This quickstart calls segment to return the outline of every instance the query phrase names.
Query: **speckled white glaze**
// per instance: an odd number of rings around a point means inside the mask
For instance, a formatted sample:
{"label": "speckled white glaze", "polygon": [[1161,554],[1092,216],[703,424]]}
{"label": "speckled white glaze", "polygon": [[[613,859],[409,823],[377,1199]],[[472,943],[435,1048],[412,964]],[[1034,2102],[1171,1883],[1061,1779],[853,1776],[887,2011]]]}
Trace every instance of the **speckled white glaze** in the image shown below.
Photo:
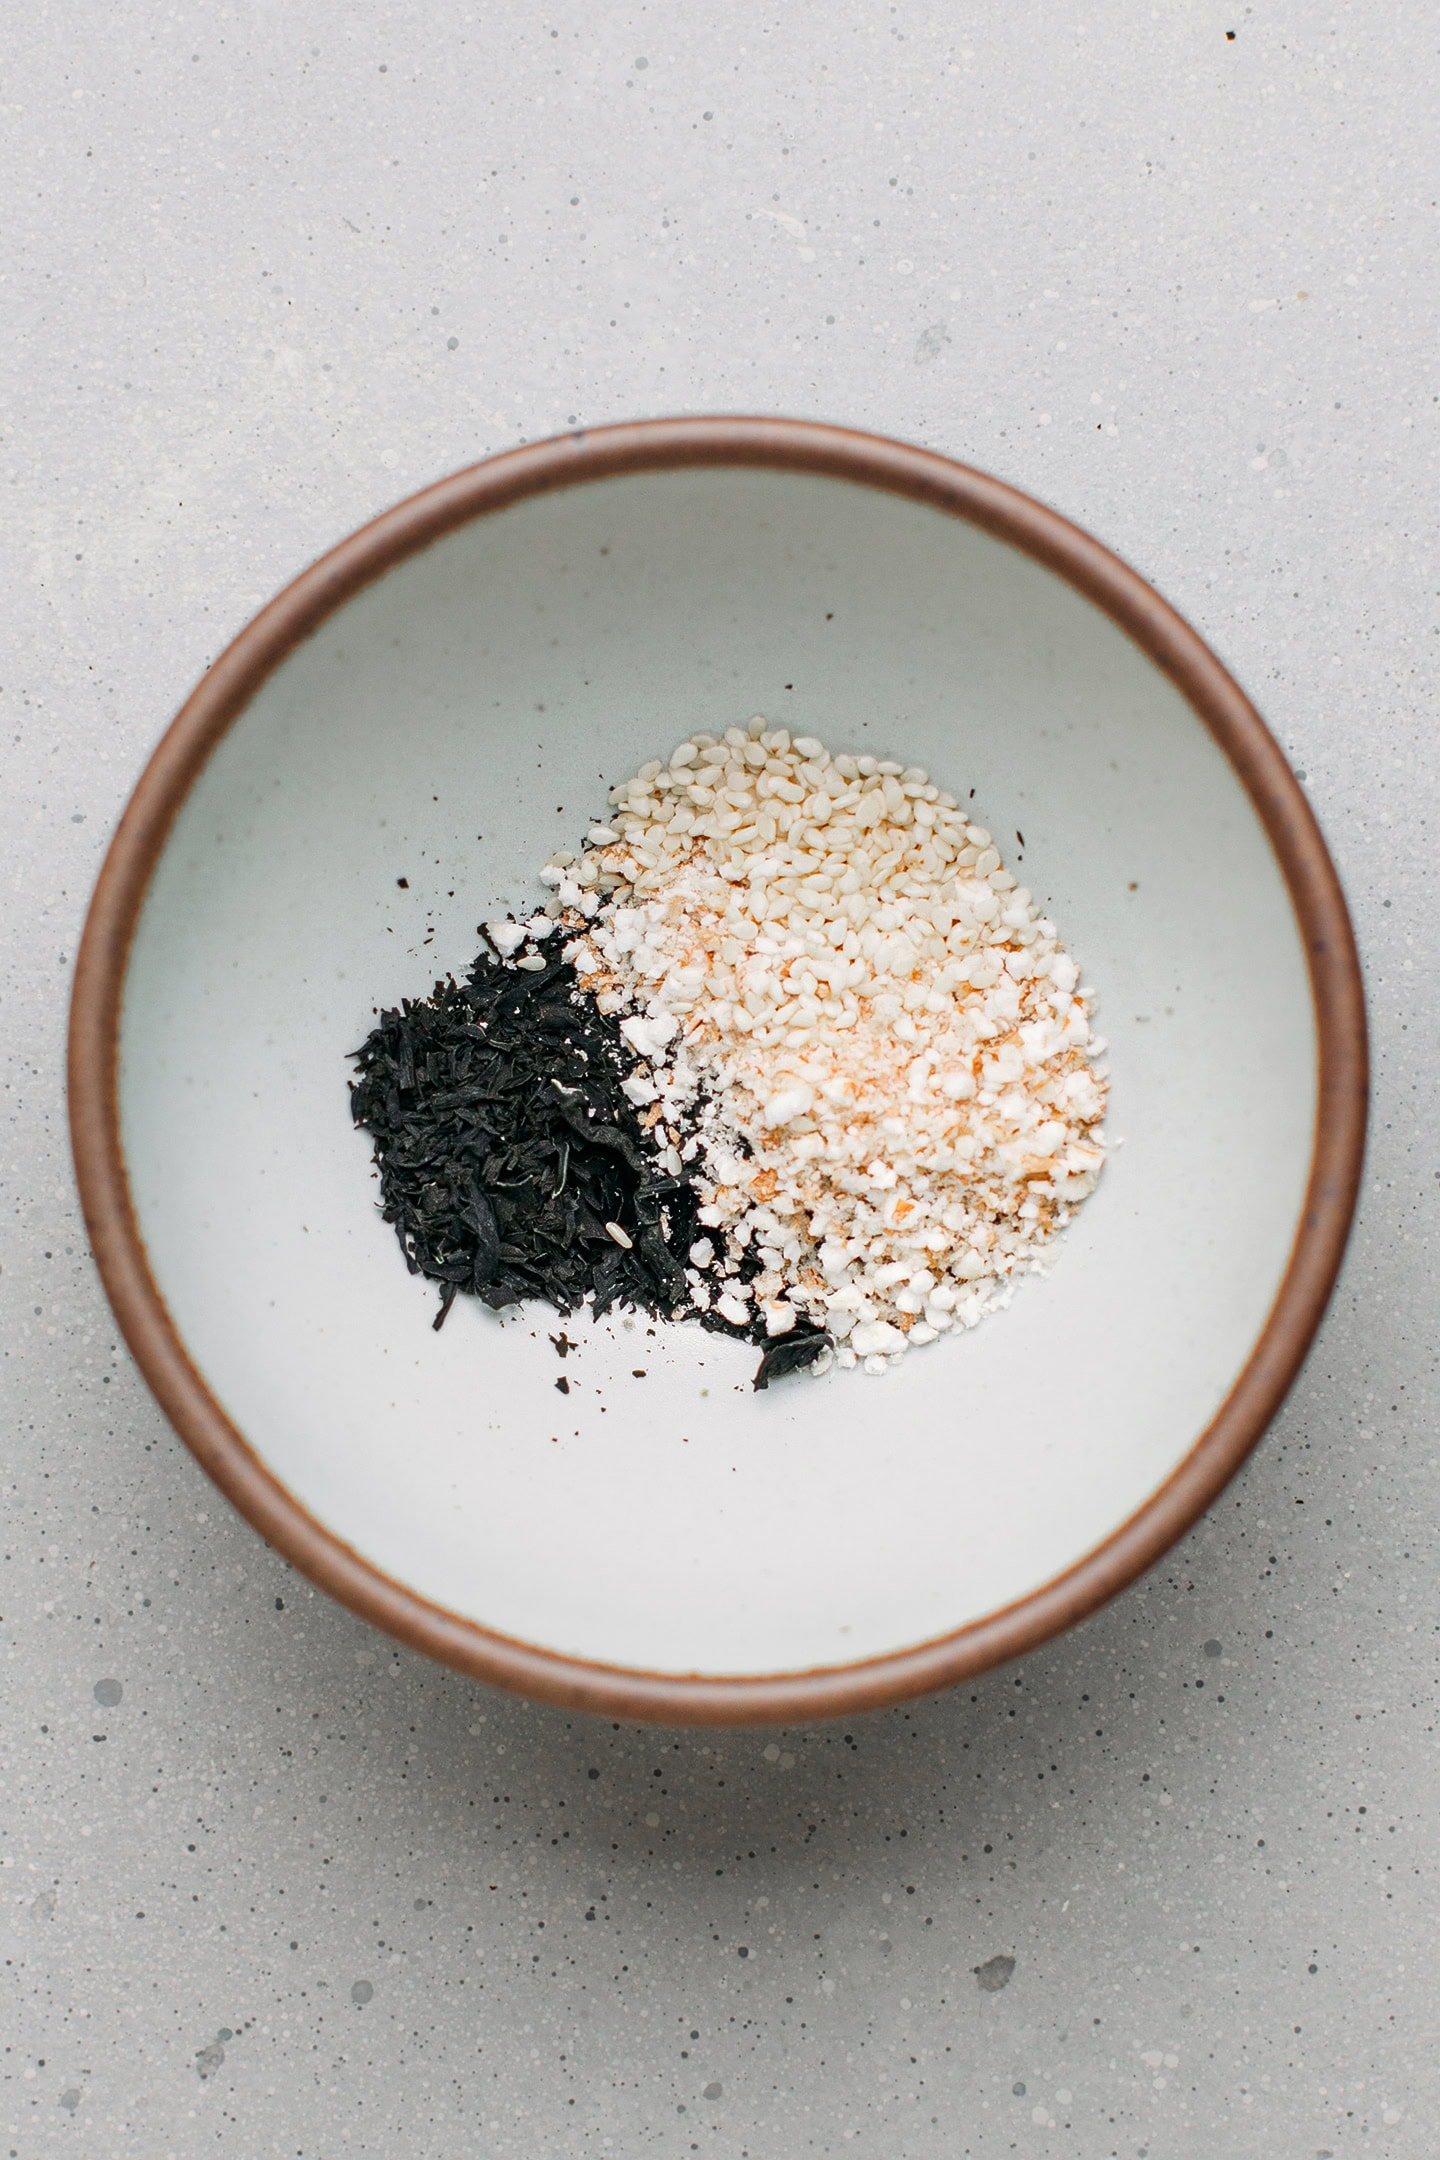
{"label": "speckled white glaze", "polygon": [[[256,1452],[308,1510],[374,1564],[436,1603],[539,1646],[655,1671],[756,1674],[848,1662],[926,1640],[1015,1601],[1081,1557],[1138,1508],[1184,1457],[1228,1391],[1265,1321],[1294,1236],[1313,1132],[1315,1035],[1301,941],[1269,844],[1235,775],[1177,690],[1109,620],[1044,568],[939,511],[817,476],[707,469],[608,480],[508,508],[435,544],[350,602],[284,663],[227,735],[177,818],[133,944],[122,1015],[121,1110],[136,1209],[158,1286],[199,1370]],[[760,711],[838,747],[904,756],[973,803],[1079,959],[1112,1052],[1111,1163],[1046,1279],[1023,1284],[1011,1310],[913,1357],[883,1381],[841,1374],[751,1394],[753,1354],[690,1329],[575,1325],[564,1398],[546,1310],[497,1318],[463,1301],[436,1337],[430,1288],[407,1276],[346,1112],[346,1059],[373,1011],[467,964],[483,914],[540,899],[535,868],[604,806],[606,785],[694,728],[720,728]]]}

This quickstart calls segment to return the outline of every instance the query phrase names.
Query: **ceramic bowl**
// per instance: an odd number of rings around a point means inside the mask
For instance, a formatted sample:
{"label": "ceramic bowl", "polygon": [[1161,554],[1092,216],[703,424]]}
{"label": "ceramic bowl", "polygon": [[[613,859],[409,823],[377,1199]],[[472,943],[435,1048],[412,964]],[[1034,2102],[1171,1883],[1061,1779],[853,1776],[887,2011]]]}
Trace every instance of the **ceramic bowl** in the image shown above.
{"label": "ceramic bowl", "polygon": [[[900,1699],[1024,1651],[1085,1614],[1155,1559],[1213,1499],[1272,1417],[1318,1323],[1351,1216],[1364,1129],[1364,1019],[1353,940],[1331,863],[1299,788],[1257,714],[1205,645],[1137,575],[1054,511],[942,456],[825,426],[723,417],[582,432],[493,459],[408,500],[341,544],[271,603],[213,666],[163,740],[128,806],[100,880],[77,964],[70,1093],[80,1191],[106,1289],[143,1372],[186,1443],[250,1522],[313,1580],[393,1635],[490,1681],[567,1704],[677,1722],[810,1717]],[[374,1012],[470,962],[486,915],[543,898],[535,870],[604,808],[606,787],[689,732],[760,714],[840,748],[901,756],[969,800],[1080,959],[1111,1054],[1110,1162],[1045,1279],[1025,1281],[1010,1309],[874,1378],[837,1372],[751,1393],[752,1350],[687,1327],[577,1323],[562,1397],[552,1314],[458,1304],[437,1336],[432,1288],[407,1274],[347,1112],[347,1059]]]}

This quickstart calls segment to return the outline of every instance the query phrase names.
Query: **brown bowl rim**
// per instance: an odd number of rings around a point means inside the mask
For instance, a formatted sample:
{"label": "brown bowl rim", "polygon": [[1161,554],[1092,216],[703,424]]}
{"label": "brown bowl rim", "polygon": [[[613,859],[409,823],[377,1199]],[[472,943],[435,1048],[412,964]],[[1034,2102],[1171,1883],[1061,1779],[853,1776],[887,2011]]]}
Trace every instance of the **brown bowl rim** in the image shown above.
{"label": "brown bowl rim", "polygon": [[[1366,1130],[1367,1042],[1361,972],[1344,898],[1323,838],[1299,784],[1253,705],[1201,638],[1136,571],[1058,512],[995,478],[927,449],[815,421],[715,415],[645,421],[574,432],[497,455],[453,474],[380,514],[306,569],[247,625],[207,671],[155,749],[122,816],[96,885],[76,960],[69,1029],[69,1108],[76,1175],[88,1234],[116,1319],[152,1392],[202,1467],[263,1537],[320,1588],[397,1639],[483,1681],[561,1706],[673,1724],[793,1722],[862,1711],[938,1689],[1030,1651],[1089,1614],[1152,1565],[1203,1514],[1254,1447],[1283,1399],[1314,1336],[1338,1272],[1355,1206]],[[967,520],[1054,571],[1113,619],[1172,680],[1226,755],[1258,812],[1286,882],[1306,949],[1316,1016],[1319,1072],[1315,1138],[1308,1184],[1287,1269],[1263,1330],[1223,1405],[1167,1480],[1120,1526],[1061,1574],[1013,1603],[936,1639],[850,1664],[771,1674],[720,1676],[647,1671],[591,1662],[512,1639],[437,1606],[376,1568],[316,1520],[266,1469],[193,1366],[151,1274],[125,1176],[117,1097],[118,1029],[129,946],[147,886],[177,811],[215,745],[273,669],[337,607],[415,552],[464,524],[542,492],[619,475],[702,465],[738,465],[818,474],[890,492]]]}

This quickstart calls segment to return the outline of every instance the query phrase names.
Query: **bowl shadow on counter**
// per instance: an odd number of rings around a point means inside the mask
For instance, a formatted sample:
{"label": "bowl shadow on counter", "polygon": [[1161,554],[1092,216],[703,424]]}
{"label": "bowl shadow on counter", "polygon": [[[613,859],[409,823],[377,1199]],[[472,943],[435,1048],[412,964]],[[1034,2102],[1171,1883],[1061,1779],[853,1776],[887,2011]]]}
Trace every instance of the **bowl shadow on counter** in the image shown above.
{"label": "bowl shadow on counter", "polygon": [[328,1621],[375,1643],[374,1666],[390,1664],[389,1714],[367,1720],[370,1749],[399,1774],[403,1758],[423,1773],[436,1813],[474,1824],[477,1806],[552,1824],[553,1840],[593,1856],[597,1869],[644,1864],[677,1878],[712,1877],[734,1859],[765,1856],[773,1873],[810,1875],[832,1845],[850,1870],[869,1841],[891,1872],[916,1833],[931,1844],[943,1825],[947,1855],[1003,1867],[1005,1843],[1021,1835],[1032,1847],[1038,1830],[1089,1822],[1096,1844],[1122,1794],[1155,1800],[1180,1743],[1195,1751],[1230,1687],[1243,1698],[1257,1687],[1258,1648],[1237,1635],[1233,1618],[1253,1575],[1253,1546],[1228,1525],[1256,1471],[1249,1465],[1207,1518],[1143,1580],[1084,1624],[1025,1659],[928,1698],[850,1719],[805,1726],[669,1729],[568,1713],[505,1696],[388,1645],[333,1608]]}

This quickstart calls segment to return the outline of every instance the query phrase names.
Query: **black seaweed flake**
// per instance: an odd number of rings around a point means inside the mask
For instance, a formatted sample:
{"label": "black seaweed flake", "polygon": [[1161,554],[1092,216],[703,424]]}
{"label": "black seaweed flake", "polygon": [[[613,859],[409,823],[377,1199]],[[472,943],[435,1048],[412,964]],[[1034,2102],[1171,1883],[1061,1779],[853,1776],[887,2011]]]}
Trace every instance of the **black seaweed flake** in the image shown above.
{"label": "black seaweed flake", "polygon": [[752,1382],[753,1390],[765,1391],[773,1380],[810,1367],[823,1352],[831,1347],[831,1338],[825,1331],[811,1328],[797,1328],[791,1332],[774,1338],[767,1343]]}
{"label": "black seaweed flake", "polygon": [[[544,960],[541,968],[481,955],[465,984],[438,982],[430,997],[383,1013],[356,1057],[351,1113],[373,1140],[384,1218],[394,1226],[409,1268],[442,1286],[437,1329],[461,1290],[500,1310],[527,1297],[542,1297],[564,1315],[588,1300],[599,1314],[620,1303],[661,1317],[692,1317],[713,1330],[756,1342],[765,1340],[759,1315],[736,1327],[691,1301],[682,1255],[701,1233],[694,1187],[665,1171],[621,1083],[636,1063],[614,1020],[599,1013],[566,963],[529,946],[518,958]],[[784,1337],[768,1348],[756,1386],[812,1360],[829,1339],[814,1333],[806,1354],[774,1355],[802,1337]],[[550,1338],[562,1357],[571,1345],[563,1335]]]}

